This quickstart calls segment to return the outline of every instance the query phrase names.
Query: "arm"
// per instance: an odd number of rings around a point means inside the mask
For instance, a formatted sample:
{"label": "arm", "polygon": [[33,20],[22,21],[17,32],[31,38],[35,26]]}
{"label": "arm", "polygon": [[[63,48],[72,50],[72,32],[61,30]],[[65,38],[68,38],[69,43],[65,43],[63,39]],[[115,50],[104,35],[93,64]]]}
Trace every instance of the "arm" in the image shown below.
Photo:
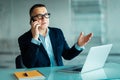
{"label": "arm", "polygon": [[[93,34],[91,33],[85,36],[84,37],[83,33],[81,33],[78,39],[77,44],[73,45],[70,49],[66,41],[65,40],[65,39],[61,30],[61,35],[64,37],[60,38],[62,39],[64,43],[63,54],[62,55],[64,58],[69,60],[72,59],[78,55],[80,54],[78,53],[80,53],[84,50],[84,46],[89,42]],[[77,47],[75,46],[79,46],[79,50]]]}
{"label": "arm", "polygon": [[27,67],[33,67],[34,66],[36,61],[39,48],[39,46],[38,45],[31,42],[31,40],[30,31],[26,34],[25,34],[18,39],[18,41],[21,53],[23,61],[23,64]]}
{"label": "arm", "polygon": [[57,32],[55,33],[56,35],[56,43],[55,43],[57,47],[57,53],[61,53],[61,54],[63,58],[68,60],[72,59],[78,55],[79,55],[79,53],[83,51],[82,47],[80,50],[78,50],[74,47],[76,46],[74,44],[73,47],[70,48],[67,43],[64,37],[63,32],[59,29],[55,31]]}

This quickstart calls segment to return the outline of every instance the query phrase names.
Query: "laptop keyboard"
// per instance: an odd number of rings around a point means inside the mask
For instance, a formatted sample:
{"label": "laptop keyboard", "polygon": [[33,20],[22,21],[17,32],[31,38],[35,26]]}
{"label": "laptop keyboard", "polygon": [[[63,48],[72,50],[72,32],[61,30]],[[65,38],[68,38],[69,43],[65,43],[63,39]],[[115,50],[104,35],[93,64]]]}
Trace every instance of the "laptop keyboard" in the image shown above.
{"label": "laptop keyboard", "polygon": [[77,71],[81,72],[82,68],[81,67],[73,69],[73,71]]}

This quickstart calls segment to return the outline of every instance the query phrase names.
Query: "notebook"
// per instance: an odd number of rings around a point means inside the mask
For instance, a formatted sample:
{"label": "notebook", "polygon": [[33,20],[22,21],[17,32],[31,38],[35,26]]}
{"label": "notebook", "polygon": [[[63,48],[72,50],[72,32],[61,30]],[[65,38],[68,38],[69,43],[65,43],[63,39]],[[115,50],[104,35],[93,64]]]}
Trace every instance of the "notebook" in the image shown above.
{"label": "notebook", "polygon": [[29,71],[26,71],[14,72],[15,77],[16,75],[17,80],[45,80],[45,76],[40,72],[37,70],[33,70]]}
{"label": "notebook", "polygon": [[99,46],[91,47],[88,54],[84,64],[83,66],[81,65],[79,65],[67,68],[60,69],[59,71],[70,72],[79,72],[83,73],[88,72],[90,71],[99,69],[103,67],[107,58],[112,47],[112,44],[108,44]]}

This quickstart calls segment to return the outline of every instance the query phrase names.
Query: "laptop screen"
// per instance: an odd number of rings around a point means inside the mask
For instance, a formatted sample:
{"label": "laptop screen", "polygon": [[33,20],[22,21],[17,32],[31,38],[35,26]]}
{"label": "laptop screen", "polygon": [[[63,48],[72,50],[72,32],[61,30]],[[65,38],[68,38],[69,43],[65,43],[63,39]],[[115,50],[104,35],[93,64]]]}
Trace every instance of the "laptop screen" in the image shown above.
{"label": "laptop screen", "polygon": [[98,69],[103,67],[107,58],[112,47],[112,44],[106,44],[108,45],[103,45],[99,46],[91,47],[86,59],[86,60],[83,67],[82,72],[82,73],[85,72],[93,70]]}
{"label": "laptop screen", "polygon": [[98,69],[103,67],[107,58],[112,47],[112,44],[106,44],[108,45],[103,45],[99,46],[91,47],[87,56],[85,62],[83,66],[79,65],[67,68],[61,69],[58,71],[69,72],[79,72],[83,73],[94,70]]}

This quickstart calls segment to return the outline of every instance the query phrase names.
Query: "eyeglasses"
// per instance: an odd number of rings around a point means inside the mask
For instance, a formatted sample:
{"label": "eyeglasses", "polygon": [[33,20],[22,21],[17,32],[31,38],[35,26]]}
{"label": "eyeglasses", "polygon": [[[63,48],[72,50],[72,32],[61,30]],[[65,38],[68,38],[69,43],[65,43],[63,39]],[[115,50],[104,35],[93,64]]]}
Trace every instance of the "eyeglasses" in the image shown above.
{"label": "eyeglasses", "polygon": [[44,14],[38,14],[34,16],[30,17],[34,20],[46,18],[50,18],[50,13],[46,13]]}

